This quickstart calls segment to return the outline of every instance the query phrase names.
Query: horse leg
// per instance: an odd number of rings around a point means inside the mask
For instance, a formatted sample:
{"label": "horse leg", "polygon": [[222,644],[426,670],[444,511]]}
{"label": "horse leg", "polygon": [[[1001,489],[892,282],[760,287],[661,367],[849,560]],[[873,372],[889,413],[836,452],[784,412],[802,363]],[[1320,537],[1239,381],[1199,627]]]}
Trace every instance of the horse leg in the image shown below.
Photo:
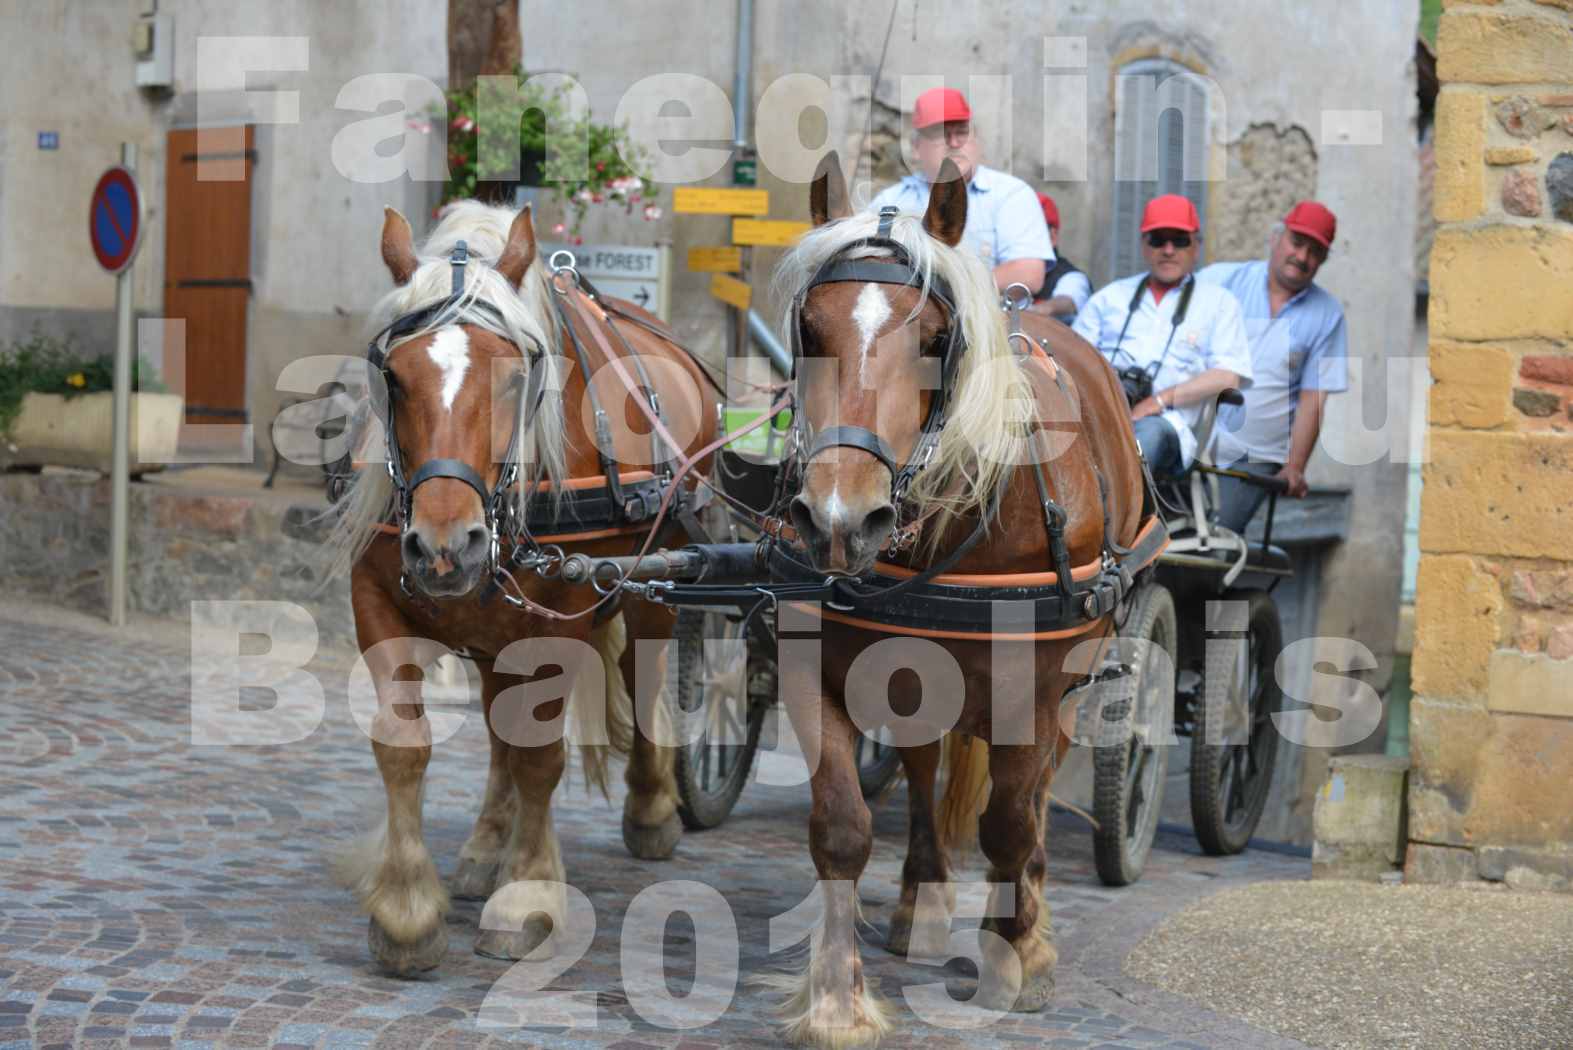
{"label": "horse leg", "polygon": [[1054,743],[1039,735],[1039,744],[990,746],[989,763],[992,786],[988,803],[979,823],[979,843],[990,864],[988,881],[997,887],[991,892],[989,916],[984,922],[981,938],[982,959],[978,1004],[995,1009],[1029,1012],[1042,1009],[1053,996],[1057,955],[1048,928],[1048,911],[1042,899],[1046,857],[1041,843],[1043,806],[1049,779],[1045,766]]}
{"label": "horse leg", "polygon": [[[955,888],[949,881],[948,866],[936,824],[935,787],[942,748],[938,740],[921,746],[900,748],[899,752],[908,784],[909,806],[909,846],[903,868],[900,900],[892,916],[886,943],[888,950],[899,955],[907,955],[910,948],[920,889],[924,883],[945,885],[945,915],[923,917],[927,921],[943,920],[947,932],[955,901]],[[942,948],[945,939],[942,935],[938,941]]]}
{"label": "horse leg", "polygon": [[[567,764],[566,743],[562,739],[537,747],[509,745],[505,763],[517,797],[511,838],[501,858],[498,885],[485,904],[474,949],[480,956],[519,961],[545,945],[544,958],[552,954],[549,938],[566,921],[565,873],[550,810],[551,798]],[[550,714],[549,704],[537,709],[541,715]]]}
{"label": "horse leg", "polygon": [[[790,995],[782,1007],[785,1034],[789,1041],[829,1048],[841,1048],[874,1043],[891,1027],[883,1002],[866,987],[854,932],[857,915],[856,885],[872,849],[872,819],[858,784],[853,742],[858,732],[845,711],[815,688],[811,694],[797,693],[797,702],[788,704],[798,738],[809,752],[817,739],[820,752],[811,777],[812,806],[809,824],[810,852],[816,868],[823,906],[820,923],[811,936],[808,966],[802,974],[779,982]],[[817,727],[809,705],[818,706],[820,714]]]}
{"label": "horse leg", "polygon": [[458,866],[451,883],[452,897],[463,900],[484,900],[495,888],[501,860],[514,824],[516,804],[515,790],[507,762],[509,745],[496,731],[492,723],[492,705],[503,687],[491,660],[476,660],[481,675],[483,707],[490,741],[490,762],[482,807],[470,836],[460,851]]}
{"label": "horse leg", "polygon": [[[435,968],[447,950],[447,932],[442,918],[450,902],[424,841],[421,828],[424,778],[431,752],[431,731],[419,698],[423,674],[409,646],[366,646],[378,706],[371,728],[373,754],[384,784],[387,809],[384,827],[335,859],[334,872],[340,882],[351,887],[370,916],[368,938],[371,955],[385,970],[400,977]],[[393,625],[382,637],[410,637],[414,630]]]}
{"label": "horse leg", "polygon": [[[629,639],[618,663],[622,681],[638,712],[625,778],[628,789],[621,826],[625,845],[634,857],[654,860],[667,859],[673,854],[682,834],[675,777],[675,749],[670,745],[674,731],[665,693],[672,615],[653,603],[628,602],[623,611]],[[647,668],[643,675],[637,673],[639,640],[662,641],[658,659],[643,661]]]}

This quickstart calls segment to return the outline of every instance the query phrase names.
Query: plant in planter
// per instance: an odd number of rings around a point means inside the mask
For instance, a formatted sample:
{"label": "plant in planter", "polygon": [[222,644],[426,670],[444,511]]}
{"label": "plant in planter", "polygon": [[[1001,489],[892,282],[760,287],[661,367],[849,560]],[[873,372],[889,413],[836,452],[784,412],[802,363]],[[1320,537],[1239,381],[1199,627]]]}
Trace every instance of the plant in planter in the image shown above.
{"label": "plant in planter", "polygon": [[[108,471],[112,454],[113,383],[114,361],[112,353],[83,358],[69,339],[59,340],[35,330],[28,338],[0,350],[0,466],[75,466]],[[183,398],[167,392],[146,360],[133,361],[131,412],[132,467],[140,473],[173,460],[183,409]]]}
{"label": "plant in planter", "polygon": [[[517,97],[524,107],[517,143],[520,178],[517,185],[550,187],[561,200],[570,217],[570,232],[575,238],[590,207],[620,205],[630,216],[637,207],[646,222],[660,218],[655,185],[635,172],[627,160],[641,161],[644,152],[633,142],[625,128],[596,123],[587,116],[572,117],[567,87],[553,91],[529,82],[523,70],[515,72],[521,88]],[[479,133],[479,107],[485,102],[474,87],[447,92],[448,156],[449,177],[444,187],[442,202],[473,197],[510,199],[515,183],[479,180],[480,172],[509,170],[515,145],[505,136],[483,138]],[[565,142],[588,142],[588,164],[572,149],[548,150],[548,127]]]}

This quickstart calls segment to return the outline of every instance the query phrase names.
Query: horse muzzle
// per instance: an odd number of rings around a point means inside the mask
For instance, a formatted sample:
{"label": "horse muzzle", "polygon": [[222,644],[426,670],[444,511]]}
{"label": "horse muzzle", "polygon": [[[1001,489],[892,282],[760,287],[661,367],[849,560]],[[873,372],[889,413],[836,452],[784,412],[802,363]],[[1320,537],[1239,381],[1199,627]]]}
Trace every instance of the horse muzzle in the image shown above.
{"label": "horse muzzle", "polygon": [[491,533],[482,523],[453,525],[445,530],[414,525],[406,529],[401,540],[402,563],[407,577],[425,595],[436,598],[461,596],[473,590],[485,577],[490,564]]}
{"label": "horse muzzle", "polygon": [[895,507],[888,501],[863,509],[851,507],[832,497],[828,507],[811,501],[800,495],[793,500],[790,508],[793,524],[804,544],[811,563],[818,571],[860,575],[872,569],[876,557],[893,530],[896,520]]}

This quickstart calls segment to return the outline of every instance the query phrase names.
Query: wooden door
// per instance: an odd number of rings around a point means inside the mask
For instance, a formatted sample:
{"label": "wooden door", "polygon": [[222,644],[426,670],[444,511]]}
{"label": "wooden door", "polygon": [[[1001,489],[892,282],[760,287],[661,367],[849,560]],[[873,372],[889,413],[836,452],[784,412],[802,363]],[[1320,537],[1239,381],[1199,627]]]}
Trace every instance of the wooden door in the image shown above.
{"label": "wooden door", "polygon": [[251,291],[250,268],[252,171],[256,160],[252,126],[209,129],[202,135],[203,154],[198,151],[198,129],[175,130],[168,134],[166,173],[164,317],[185,320],[185,351],[183,364],[170,355],[166,363],[170,389],[184,392],[188,423],[234,423],[246,421],[247,308]]}

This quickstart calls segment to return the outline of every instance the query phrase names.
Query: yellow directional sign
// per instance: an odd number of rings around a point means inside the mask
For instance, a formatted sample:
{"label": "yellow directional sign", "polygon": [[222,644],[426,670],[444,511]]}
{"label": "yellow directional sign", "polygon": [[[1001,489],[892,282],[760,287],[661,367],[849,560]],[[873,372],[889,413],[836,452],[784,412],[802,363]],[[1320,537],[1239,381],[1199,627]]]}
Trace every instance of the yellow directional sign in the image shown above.
{"label": "yellow directional sign", "polygon": [[741,270],[741,248],[728,246],[706,246],[689,248],[686,265],[691,272],[737,272]]}
{"label": "yellow directional sign", "polygon": [[747,188],[728,188],[701,186],[675,187],[673,194],[673,209],[675,213],[698,214],[748,215],[763,215],[769,212],[769,199],[768,190]]}
{"label": "yellow directional sign", "polygon": [[733,239],[736,244],[756,246],[785,247],[789,246],[810,229],[810,224],[803,222],[738,218],[733,220]]}
{"label": "yellow directional sign", "polygon": [[720,273],[714,273],[711,278],[710,293],[715,297],[740,310],[747,310],[751,302],[751,287],[745,282]]}

